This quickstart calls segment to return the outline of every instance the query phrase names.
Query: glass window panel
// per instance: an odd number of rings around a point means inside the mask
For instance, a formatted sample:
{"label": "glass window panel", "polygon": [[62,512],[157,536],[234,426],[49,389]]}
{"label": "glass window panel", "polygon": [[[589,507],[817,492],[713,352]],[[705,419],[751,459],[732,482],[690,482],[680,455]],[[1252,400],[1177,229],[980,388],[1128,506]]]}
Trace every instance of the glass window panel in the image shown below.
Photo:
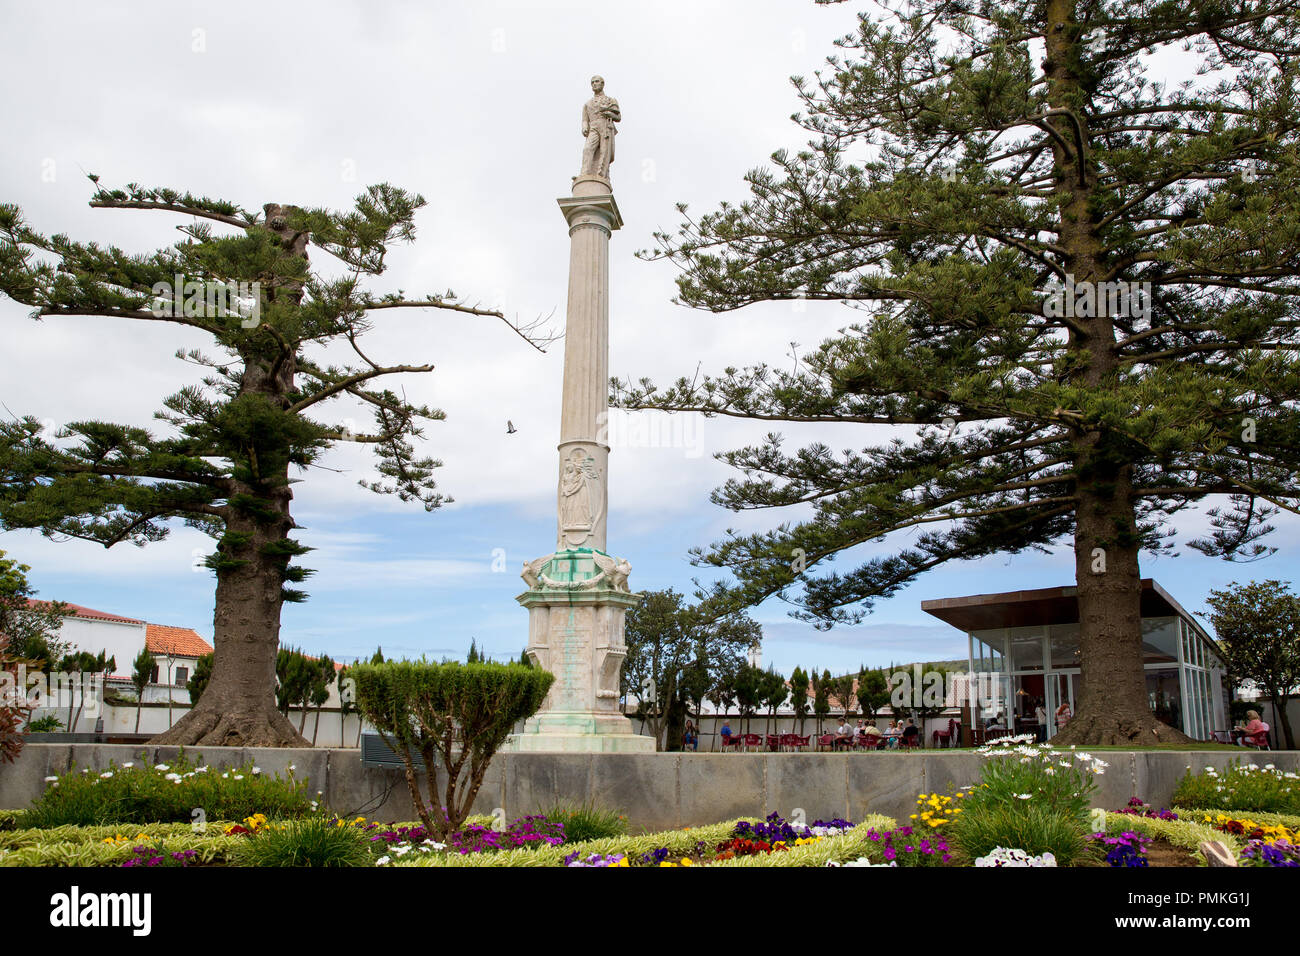
{"label": "glass window panel", "polygon": [[1016,636],[1011,643],[1011,670],[1034,670],[1041,671],[1043,667],[1043,635],[1039,634]]}
{"label": "glass window panel", "polygon": [[1144,663],[1176,663],[1181,622],[1176,618],[1146,618],[1141,621]]}
{"label": "glass window panel", "polygon": [[1052,668],[1067,668],[1078,667],[1080,663],[1079,640],[1079,629],[1077,624],[1052,625],[1049,631],[1049,644],[1050,660]]}
{"label": "glass window panel", "polygon": [[1177,668],[1152,668],[1145,671],[1149,707],[1157,718],[1179,729],[1183,729],[1182,710]]}

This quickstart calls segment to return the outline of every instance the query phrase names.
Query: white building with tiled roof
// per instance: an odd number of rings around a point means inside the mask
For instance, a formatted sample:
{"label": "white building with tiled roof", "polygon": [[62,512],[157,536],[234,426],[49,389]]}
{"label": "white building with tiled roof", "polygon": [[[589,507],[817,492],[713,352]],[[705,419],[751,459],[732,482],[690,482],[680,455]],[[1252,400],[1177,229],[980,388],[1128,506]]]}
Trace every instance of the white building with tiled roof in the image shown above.
{"label": "white building with tiled roof", "polygon": [[[189,704],[189,696],[185,685],[194,672],[199,657],[212,652],[212,645],[190,628],[152,624],[144,621],[65,602],[68,612],[59,631],[60,638],[70,642],[75,650],[97,654],[102,650],[116,663],[107,681],[107,690],[135,695],[130,682],[134,658],[146,647],[157,658],[152,681],[143,694],[145,702],[165,702],[170,699],[177,704]],[[32,605],[47,605],[33,600]]]}

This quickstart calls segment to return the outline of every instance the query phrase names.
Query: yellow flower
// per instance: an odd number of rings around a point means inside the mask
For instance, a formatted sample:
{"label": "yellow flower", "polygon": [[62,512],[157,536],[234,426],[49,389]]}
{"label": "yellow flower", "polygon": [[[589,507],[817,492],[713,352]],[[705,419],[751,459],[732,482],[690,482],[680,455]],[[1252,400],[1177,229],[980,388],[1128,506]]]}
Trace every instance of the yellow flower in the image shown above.
{"label": "yellow flower", "polygon": [[688,858],[682,858],[680,865],[684,867],[688,867],[693,865],[692,861]]}

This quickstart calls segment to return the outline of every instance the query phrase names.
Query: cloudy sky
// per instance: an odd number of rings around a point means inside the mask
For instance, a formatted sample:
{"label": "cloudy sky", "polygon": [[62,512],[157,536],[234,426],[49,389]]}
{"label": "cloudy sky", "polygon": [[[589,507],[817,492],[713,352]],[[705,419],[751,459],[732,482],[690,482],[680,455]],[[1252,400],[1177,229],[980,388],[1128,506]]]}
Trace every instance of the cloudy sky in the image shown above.
{"label": "cloudy sky", "polygon": [[[817,7],[805,0],[422,2],[2,3],[0,9],[7,76],[0,102],[0,201],[19,203],[35,228],[143,252],[176,242],[179,217],[166,213],[90,210],[88,172],[106,184],[166,185],[259,208],[266,202],[346,208],[364,185],[386,181],[426,196],[415,244],[395,249],[375,290],[422,294],[446,289],[524,318],[564,316],[568,238],[555,198],[566,193],[580,156],[579,114],[592,73],[601,73],[624,112],[612,177],[625,224],[611,245],[611,373],[665,382],[696,369],[786,360],[792,342],[809,348],[855,317],[836,304],[769,305],[717,316],[673,306],[674,269],[634,258],[656,229],[674,227],[678,201],[701,211],[744,196],[743,175],[778,149],[801,146],[789,76],[812,73],[854,21],[850,6]],[[552,548],[562,348],[541,356],[493,320],[405,310],[382,314],[367,351],[392,363],[433,363],[436,371],[400,381],[408,397],[446,410],[447,421],[429,424],[424,451],[444,461],[438,483],[456,502],[430,514],[356,487],[373,470],[364,452],[341,448],[297,485],[295,511],[315,574],[309,603],[284,609],[282,640],[339,659],[372,652],[463,656],[472,638],[496,656],[516,656],[527,639],[518,567]],[[90,416],[148,426],[162,398],[200,376],[173,352],[208,344],[185,328],[99,318],[29,319],[25,307],[0,299],[0,414],[33,414],[53,424]],[[707,499],[728,472],[712,455],[761,438],[764,424],[647,415],[638,438],[617,444],[611,464],[609,549],[632,562],[634,588],[692,588],[688,548],[718,539],[724,528],[765,528],[773,515],[729,515]],[[965,655],[965,638],[919,610],[926,598],[1072,583],[1072,557],[1060,553],[1007,556],[941,568],[880,606],[864,625],[821,633],[790,619],[777,601],[755,610],[765,627],[765,662],[832,668]],[[212,634],[212,579],[193,565],[212,545],[196,532],[178,527],[168,540],[143,549],[50,541],[25,531],[0,534],[0,548],[28,563],[40,595]],[[1251,577],[1290,577],[1297,557],[1297,522],[1282,522],[1278,555],[1262,565],[1240,568],[1184,549],[1181,558],[1147,559],[1143,567],[1192,610],[1201,610],[1206,589]],[[819,437],[835,447],[865,446],[883,437],[869,425],[787,431],[792,441]],[[313,262],[324,273],[335,267],[319,252]],[[1202,520],[1182,524],[1191,538]]]}

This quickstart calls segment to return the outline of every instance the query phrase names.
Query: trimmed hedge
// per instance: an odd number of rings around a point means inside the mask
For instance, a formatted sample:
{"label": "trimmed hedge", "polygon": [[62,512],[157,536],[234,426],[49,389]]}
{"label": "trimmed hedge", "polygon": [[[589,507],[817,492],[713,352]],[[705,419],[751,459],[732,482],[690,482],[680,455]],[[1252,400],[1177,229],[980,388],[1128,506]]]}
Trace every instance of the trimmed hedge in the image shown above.
{"label": "trimmed hedge", "polygon": [[1155,839],[1163,839],[1177,847],[1191,851],[1201,865],[1208,865],[1199,848],[1200,842],[1215,841],[1223,843],[1237,856],[1245,844],[1241,839],[1233,835],[1216,830],[1209,826],[1182,817],[1181,810],[1179,820],[1170,820],[1109,813],[1106,818],[1106,834],[1112,837],[1128,830]]}

